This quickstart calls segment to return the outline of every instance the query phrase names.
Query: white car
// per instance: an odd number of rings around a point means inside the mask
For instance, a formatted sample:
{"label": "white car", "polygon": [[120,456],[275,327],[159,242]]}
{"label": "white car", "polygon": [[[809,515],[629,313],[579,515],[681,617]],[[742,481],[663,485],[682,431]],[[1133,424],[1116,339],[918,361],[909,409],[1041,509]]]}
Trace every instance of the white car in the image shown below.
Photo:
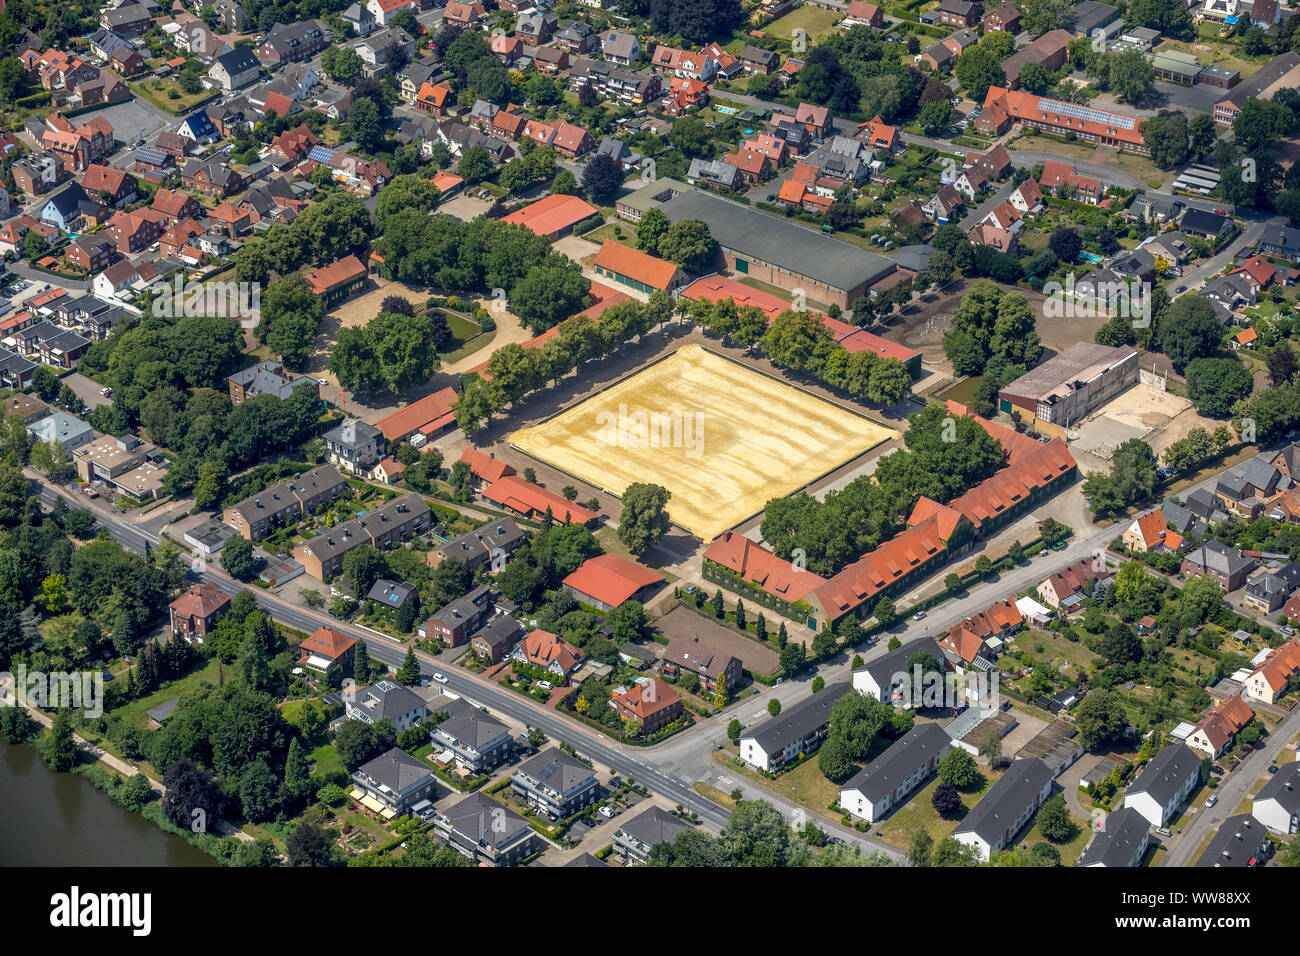
{"label": "white car", "polygon": [[601,815],[607,819],[612,819],[614,815],[613,810],[608,806],[602,806],[599,810],[600,815]]}
{"label": "white car", "polygon": [[553,684],[549,681],[543,680],[538,682],[538,685],[541,689],[549,691],[549,690],[553,689]]}
{"label": "white car", "polygon": [[445,684],[449,681],[446,676],[439,672],[436,672],[432,675],[434,680],[441,684]]}

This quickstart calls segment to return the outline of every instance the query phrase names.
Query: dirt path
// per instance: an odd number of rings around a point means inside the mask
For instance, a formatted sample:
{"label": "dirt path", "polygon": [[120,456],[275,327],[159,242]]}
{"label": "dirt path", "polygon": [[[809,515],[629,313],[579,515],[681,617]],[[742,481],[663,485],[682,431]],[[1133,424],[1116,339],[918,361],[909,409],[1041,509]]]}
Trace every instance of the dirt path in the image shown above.
{"label": "dirt path", "polygon": [[[138,767],[107,752],[98,746],[74,733],[73,738],[77,746],[84,752],[126,778],[130,778],[138,773],[143,774]],[[254,837],[243,832],[224,820],[217,820],[214,827],[220,835],[235,837],[245,842],[254,842]],[[53,725],[53,719],[40,710],[27,706],[28,712],[37,722],[48,729]],[[144,775],[153,790],[161,795],[166,794],[166,788],[162,783]]]}

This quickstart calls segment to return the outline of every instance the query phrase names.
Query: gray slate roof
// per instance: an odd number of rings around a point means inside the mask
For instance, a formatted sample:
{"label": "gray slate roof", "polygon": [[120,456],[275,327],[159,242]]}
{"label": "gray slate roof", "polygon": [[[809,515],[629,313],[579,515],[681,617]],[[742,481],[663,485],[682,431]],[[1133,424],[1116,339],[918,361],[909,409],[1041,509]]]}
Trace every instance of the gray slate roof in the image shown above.
{"label": "gray slate roof", "polygon": [[832,708],[835,702],[852,690],[851,682],[843,681],[824,687],[822,691],[816,693],[763,722],[743,735],[746,739],[754,739],[767,755],[778,752],[790,744],[807,736],[829,721]]}
{"label": "gray slate roof", "polygon": [[1122,808],[1111,813],[1106,817],[1103,830],[1098,832],[1078,862],[1079,867],[1099,864],[1114,868],[1128,867],[1144,834],[1148,832],[1150,824],[1135,808]]}
{"label": "gray slate roof", "polygon": [[1035,757],[1013,761],[1010,767],[959,824],[954,833],[974,833],[990,845],[995,844],[1008,828],[1032,802],[1053,777],[1051,769],[1043,760]]}
{"label": "gray slate roof", "polygon": [[1267,837],[1267,828],[1252,815],[1247,813],[1234,816],[1226,819],[1196,864],[1197,867],[1214,867],[1233,868],[1249,866],[1251,860],[1257,858],[1260,843]]}
{"label": "gray slate roof", "polygon": [[640,843],[650,846],[670,842],[675,838],[677,833],[691,829],[690,825],[657,806],[652,806],[634,818],[620,826],[619,829]]}
{"label": "gray slate roof", "polygon": [[736,253],[776,264],[789,271],[823,283],[833,288],[848,290],[865,281],[870,285],[896,270],[892,260],[829,237],[820,232],[692,188],[663,203],[661,208],[669,220],[699,219],[708,223],[713,237],[720,245]]}
{"label": "gray slate roof", "polygon": [[591,768],[555,747],[551,747],[535,756],[521,765],[516,772],[536,780],[562,794],[570,793],[595,776]]}
{"label": "gray slate roof", "polygon": [[1199,770],[1202,758],[1184,743],[1176,742],[1167,745],[1149,762],[1129,790],[1128,795],[1147,793],[1161,806],[1167,804],[1191,775]]}
{"label": "gray slate roof", "polygon": [[917,769],[952,744],[948,735],[937,723],[924,723],[916,726],[843,785],[840,790],[861,792],[873,804],[879,802]]}
{"label": "gray slate roof", "polygon": [[369,776],[396,793],[400,793],[412,786],[432,776],[432,770],[416,758],[395,747],[385,753],[363,765],[359,769],[359,773]]}
{"label": "gray slate roof", "polygon": [[1270,776],[1267,782],[1253,800],[1257,803],[1262,800],[1276,799],[1280,806],[1289,812],[1293,816],[1300,812],[1300,761],[1294,761],[1280,766],[1278,772]]}

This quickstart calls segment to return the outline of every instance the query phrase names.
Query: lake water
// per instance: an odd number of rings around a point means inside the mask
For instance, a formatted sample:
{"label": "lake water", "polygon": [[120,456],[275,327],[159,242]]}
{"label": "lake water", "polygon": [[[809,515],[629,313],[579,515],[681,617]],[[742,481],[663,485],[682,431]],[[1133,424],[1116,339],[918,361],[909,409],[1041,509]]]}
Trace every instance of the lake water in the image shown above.
{"label": "lake water", "polygon": [[0,743],[0,866],[217,866],[216,861],[181,838],[165,833],[95,789],[91,782],[77,775],[52,772],[33,747]]}

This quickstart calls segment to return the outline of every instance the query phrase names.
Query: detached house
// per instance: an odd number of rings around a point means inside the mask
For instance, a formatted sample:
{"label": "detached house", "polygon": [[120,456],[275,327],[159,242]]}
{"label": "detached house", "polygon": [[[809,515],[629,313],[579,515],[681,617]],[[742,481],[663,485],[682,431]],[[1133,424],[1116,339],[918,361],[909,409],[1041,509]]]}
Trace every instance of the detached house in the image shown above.
{"label": "detached house", "polygon": [[1229,593],[1243,586],[1256,565],[1255,559],[1216,540],[1211,540],[1184,555],[1180,571],[1184,576],[1205,575],[1215,578]]}
{"label": "detached house", "polygon": [[1186,739],[1187,746],[1216,759],[1231,745],[1237,733],[1247,726],[1254,718],[1254,713],[1240,693],[1215,704],[1195,726],[1193,731]]}
{"label": "detached house", "polygon": [[1276,702],[1287,690],[1291,680],[1300,674],[1300,638],[1292,638],[1290,641],[1273,651],[1260,666],[1249,675],[1244,683],[1243,696],[1250,699],[1270,703]]}
{"label": "detached house", "polygon": [[247,47],[240,47],[215,58],[208,74],[215,83],[228,93],[246,86],[257,80],[260,70],[260,64],[252,49]]}
{"label": "detached house", "polygon": [[555,678],[554,682],[560,685],[566,684],[570,675],[576,671],[586,660],[585,652],[557,635],[537,628],[529,633],[517,646],[511,656],[513,660],[551,672]]}
{"label": "detached house", "polygon": [[195,584],[169,605],[170,625],[173,631],[192,643],[201,644],[231,604],[231,596],[223,592],[213,583]]}

